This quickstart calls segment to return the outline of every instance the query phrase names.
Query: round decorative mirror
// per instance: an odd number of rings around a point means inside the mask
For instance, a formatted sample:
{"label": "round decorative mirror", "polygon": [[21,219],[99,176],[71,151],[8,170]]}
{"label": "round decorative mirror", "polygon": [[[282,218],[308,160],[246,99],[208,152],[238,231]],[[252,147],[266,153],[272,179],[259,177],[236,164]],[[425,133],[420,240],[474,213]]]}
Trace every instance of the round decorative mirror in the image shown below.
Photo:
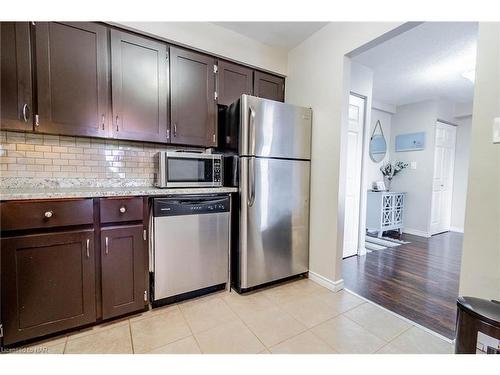
{"label": "round decorative mirror", "polygon": [[369,150],[370,158],[375,162],[379,162],[383,160],[386,154],[387,150],[387,146],[380,121],[378,120],[374,128],[371,138],[370,137]]}

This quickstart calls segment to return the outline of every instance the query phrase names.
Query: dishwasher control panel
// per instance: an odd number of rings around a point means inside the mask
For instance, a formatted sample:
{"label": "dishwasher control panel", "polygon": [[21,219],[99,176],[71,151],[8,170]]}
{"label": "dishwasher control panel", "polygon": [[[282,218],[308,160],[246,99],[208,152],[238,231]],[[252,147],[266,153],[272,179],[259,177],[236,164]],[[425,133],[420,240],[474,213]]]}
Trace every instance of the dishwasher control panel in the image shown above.
{"label": "dishwasher control panel", "polygon": [[226,195],[209,195],[197,196],[190,195],[186,196],[176,196],[165,198],[154,198],[153,213],[153,217],[185,215],[191,215],[210,214],[224,212],[229,212],[230,208],[230,198]]}

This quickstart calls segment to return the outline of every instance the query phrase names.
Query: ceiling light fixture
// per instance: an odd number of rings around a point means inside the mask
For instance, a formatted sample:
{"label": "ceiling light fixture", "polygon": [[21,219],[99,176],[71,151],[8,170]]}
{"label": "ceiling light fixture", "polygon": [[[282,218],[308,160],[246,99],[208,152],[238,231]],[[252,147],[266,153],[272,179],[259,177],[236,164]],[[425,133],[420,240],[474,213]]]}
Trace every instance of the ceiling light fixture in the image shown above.
{"label": "ceiling light fixture", "polygon": [[472,82],[473,83],[475,83],[475,70],[472,70],[464,72],[460,75],[465,78]]}

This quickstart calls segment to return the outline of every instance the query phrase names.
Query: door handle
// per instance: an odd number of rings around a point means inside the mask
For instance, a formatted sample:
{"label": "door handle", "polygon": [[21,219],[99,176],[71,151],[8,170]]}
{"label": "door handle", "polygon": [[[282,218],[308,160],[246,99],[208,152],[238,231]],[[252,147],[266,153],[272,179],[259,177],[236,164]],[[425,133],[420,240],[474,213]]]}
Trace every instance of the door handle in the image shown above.
{"label": "door handle", "polygon": [[255,199],[255,160],[254,158],[250,158],[248,162],[248,206],[251,207],[253,206]]}
{"label": "door handle", "polygon": [[24,122],[27,123],[29,118],[29,108],[28,104],[25,103],[23,106],[22,110],[22,114]]}
{"label": "door handle", "polygon": [[105,116],[103,113],[102,117],[101,126],[102,126],[102,130],[105,130]]}
{"label": "door handle", "polygon": [[89,251],[90,243],[90,239],[87,239],[86,242],[86,254],[87,258],[90,258],[90,249]]}
{"label": "door handle", "polygon": [[252,106],[249,106],[249,136],[248,134],[249,140],[249,155],[254,155],[255,153],[255,111]]}
{"label": "door handle", "polygon": [[116,132],[120,131],[119,130],[119,117],[120,116],[116,115]]}
{"label": "door handle", "polygon": [[109,253],[109,242],[108,237],[105,237],[105,254],[108,255]]}
{"label": "door handle", "polygon": [[176,138],[177,136],[177,125],[175,122],[173,125],[174,130],[173,128],[173,137]]}

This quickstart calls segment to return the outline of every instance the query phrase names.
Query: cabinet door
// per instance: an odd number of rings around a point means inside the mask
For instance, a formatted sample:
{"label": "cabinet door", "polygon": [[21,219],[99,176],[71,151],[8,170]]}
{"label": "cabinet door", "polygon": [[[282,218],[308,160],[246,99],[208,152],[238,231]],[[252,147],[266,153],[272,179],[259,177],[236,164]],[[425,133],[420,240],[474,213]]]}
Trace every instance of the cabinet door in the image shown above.
{"label": "cabinet door", "polygon": [[262,98],[269,99],[284,102],[285,79],[282,77],[276,76],[258,71],[255,71],[254,76],[254,95]]}
{"label": "cabinet door", "polygon": [[94,230],[81,230],[83,231],[64,232],[6,238],[1,239],[2,293],[2,316],[5,329],[4,336],[4,344],[10,344],[23,340],[41,336],[94,322],[96,322],[94,235]]}
{"label": "cabinet door", "polygon": [[30,29],[29,23],[7,22],[1,22],[1,75],[0,79],[1,83],[1,101],[0,108],[1,118],[0,125],[1,129],[30,131],[33,130],[32,111],[32,89],[31,66]]}
{"label": "cabinet door", "polygon": [[218,63],[218,104],[226,105],[228,106],[238,99],[243,94],[253,95],[253,70],[236,64],[221,60]]}
{"label": "cabinet door", "polygon": [[42,22],[36,24],[35,38],[36,44],[37,99],[38,105],[39,125],[35,124],[35,129],[41,132],[65,135],[90,136],[98,136],[105,137],[108,133],[107,119],[108,107],[108,69],[109,63],[107,43],[107,27],[98,24],[82,22],[78,23]]}
{"label": "cabinet door", "polygon": [[157,142],[167,142],[167,97],[168,87],[167,68],[168,64],[167,57],[167,45],[163,43],[116,30],[111,30],[112,85],[113,117],[113,134],[115,138]]}
{"label": "cabinet door", "polygon": [[177,48],[170,47],[171,65],[171,124],[172,143],[200,146],[216,146],[216,116],[214,58],[209,56]]}
{"label": "cabinet door", "polygon": [[101,230],[101,255],[102,277],[102,299],[103,319],[114,317],[138,310],[143,309],[146,303],[145,298],[145,274],[146,270],[145,253],[145,246],[146,242],[143,237],[143,225],[131,225],[129,226],[124,226],[105,228]]}

